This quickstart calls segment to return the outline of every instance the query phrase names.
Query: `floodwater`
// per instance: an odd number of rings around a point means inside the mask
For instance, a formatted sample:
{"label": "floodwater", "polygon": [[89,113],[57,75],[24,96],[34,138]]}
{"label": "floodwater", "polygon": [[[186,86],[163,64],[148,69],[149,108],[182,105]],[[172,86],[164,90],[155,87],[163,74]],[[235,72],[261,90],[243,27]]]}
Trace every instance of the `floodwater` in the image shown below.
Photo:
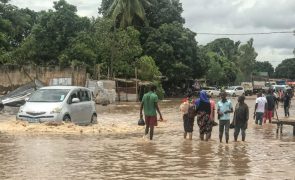
{"label": "floodwater", "polygon": [[[158,122],[159,126],[155,130],[154,140],[150,141],[143,136],[143,127],[137,126],[139,103],[122,103],[105,107],[97,106],[99,114],[99,124],[87,127],[83,127],[70,124],[58,126],[48,126],[14,121],[14,115],[4,114],[0,115],[0,179],[198,179],[202,178],[207,179],[295,179],[295,139],[292,134],[292,127],[284,126],[283,135],[276,135],[276,126],[267,123],[261,127],[255,125],[251,118],[247,132],[246,142],[233,142],[233,130],[230,130],[230,144],[218,143],[218,128],[214,127],[212,138],[209,142],[200,141],[198,137],[198,129],[195,125],[193,140],[184,140],[181,115],[178,109],[180,100],[173,100],[161,101],[160,106],[165,122]],[[254,98],[245,101],[250,107],[250,116],[253,115]],[[295,108],[292,107],[291,114],[295,114]],[[277,111],[282,116],[282,107]],[[231,100],[236,104],[236,99]]]}

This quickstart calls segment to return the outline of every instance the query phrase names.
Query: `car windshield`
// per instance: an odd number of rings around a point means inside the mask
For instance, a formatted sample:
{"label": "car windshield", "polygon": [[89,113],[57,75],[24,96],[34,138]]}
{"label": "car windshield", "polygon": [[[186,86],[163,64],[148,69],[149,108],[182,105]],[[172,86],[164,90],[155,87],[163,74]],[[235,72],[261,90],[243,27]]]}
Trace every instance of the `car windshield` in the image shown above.
{"label": "car windshield", "polygon": [[67,89],[41,89],[32,94],[33,95],[29,98],[28,102],[62,102],[65,98],[69,92],[71,90]]}

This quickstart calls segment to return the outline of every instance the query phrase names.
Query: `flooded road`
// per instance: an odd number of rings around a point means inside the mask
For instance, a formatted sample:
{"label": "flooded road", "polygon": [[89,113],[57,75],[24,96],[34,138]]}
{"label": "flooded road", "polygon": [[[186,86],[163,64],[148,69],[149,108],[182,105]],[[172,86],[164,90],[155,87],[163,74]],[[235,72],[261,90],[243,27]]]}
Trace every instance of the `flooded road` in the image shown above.
{"label": "flooded road", "polygon": [[[267,123],[261,127],[255,125],[253,119],[250,118],[247,133],[246,142],[241,142],[240,137],[238,142],[233,142],[233,130],[230,130],[230,144],[218,143],[218,128],[214,126],[212,138],[209,142],[201,142],[198,137],[198,129],[195,122],[193,141],[183,140],[183,128],[181,115],[178,111],[180,100],[167,100],[160,103],[160,108],[164,118],[168,122],[159,122],[159,126],[155,130],[154,140],[150,141],[143,137],[144,128],[137,126],[139,103],[122,103],[105,107],[97,106],[99,123],[88,127],[84,127],[66,124],[58,127],[47,127],[37,124],[28,124],[16,122],[13,115],[5,114],[0,115],[0,179],[143,179],[196,179],[200,178],[209,179],[295,179],[295,138],[292,134],[292,126],[284,126],[283,135],[275,135],[276,126]],[[253,116],[254,98],[245,101],[250,107],[250,117]],[[291,107],[290,113],[295,115],[295,107]],[[282,108],[277,112],[282,115]],[[233,103],[236,104],[236,99],[232,99]],[[11,128],[7,132],[4,128]]]}

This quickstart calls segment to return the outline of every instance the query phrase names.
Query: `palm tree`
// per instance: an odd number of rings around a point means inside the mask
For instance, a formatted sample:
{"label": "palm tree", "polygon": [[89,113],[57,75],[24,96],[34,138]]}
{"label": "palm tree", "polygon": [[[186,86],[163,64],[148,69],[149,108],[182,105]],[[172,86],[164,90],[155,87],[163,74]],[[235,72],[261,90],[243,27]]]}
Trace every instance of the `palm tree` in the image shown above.
{"label": "palm tree", "polygon": [[119,24],[121,28],[125,28],[129,26],[134,24],[134,21],[137,17],[145,23],[146,23],[146,18],[145,14],[144,5],[149,5],[149,1],[147,0],[114,0],[109,9],[108,10],[107,15],[112,18],[115,22],[115,23],[119,23]]}

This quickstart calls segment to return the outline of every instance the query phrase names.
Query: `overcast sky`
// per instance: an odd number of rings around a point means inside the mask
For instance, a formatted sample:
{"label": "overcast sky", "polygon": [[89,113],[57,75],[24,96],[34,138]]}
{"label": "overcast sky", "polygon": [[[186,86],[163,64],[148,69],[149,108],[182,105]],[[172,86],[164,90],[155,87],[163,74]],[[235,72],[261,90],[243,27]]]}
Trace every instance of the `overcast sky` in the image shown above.
{"label": "overcast sky", "polygon": [[[184,12],[182,14],[186,22],[185,26],[197,33],[244,33],[261,32],[284,31],[291,31],[295,30],[295,15],[294,11],[295,7],[295,0],[180,0],[183,5]],[[217,38],[229,37],[235,41],[240,41],[245,44],[251,37],[254,38],[254,45],[258,54],[257,61],[270,61],[275,68],[283,59],[294,57],[293,50],[295,47],[295,36],[291,34],[252,35],[242,36],[214,36],[198,34],[196,40],[203,45]],[[98,16],[98,7],[100,6],[101,0],[66,0],[71,4],[77,6],[78,14],[82,16],[94,17]],[[19,7],[23,8],[27,7],[36,11],[52,8],[54,0],[11,0],[11,3]]]}

